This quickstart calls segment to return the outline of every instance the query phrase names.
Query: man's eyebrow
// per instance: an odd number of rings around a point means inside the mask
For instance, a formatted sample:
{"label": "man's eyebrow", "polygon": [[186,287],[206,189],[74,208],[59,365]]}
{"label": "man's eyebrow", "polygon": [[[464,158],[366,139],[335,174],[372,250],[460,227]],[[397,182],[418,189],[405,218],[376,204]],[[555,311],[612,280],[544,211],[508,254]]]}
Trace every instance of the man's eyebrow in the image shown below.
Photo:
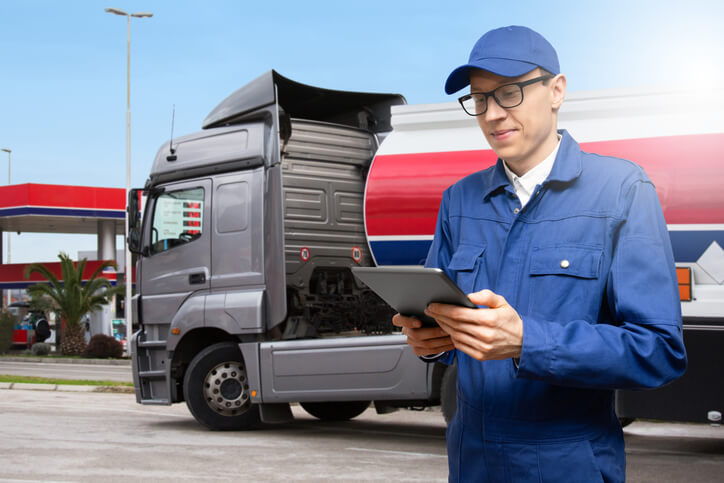
{"label": "man's eyebrow", "polygon": [[[525,77],[529,76],[533,71],[531,71],[520,76],[512,78],[505,78],[492,88],[488,90],[474,89],[471,81],[470,84],[471,92],[489,92],[498,88],[505,85],[512,84],[520,82],[525,82]],[[530,77],[531,79],[538,76],[547,75],[540,71],[534,76]]]}
{"label": "man's eyebrow", "polygon": [[471,91],[472,92],[490,92],[496,89],[501,86],[517,82],[519,82],[519,80],[514,80],[506,79],[506,80],[498,82],[499,83],[494,84],[492,88],[488,89],[484,89],[474,88],[471,82],[471,85],[470,83]]}

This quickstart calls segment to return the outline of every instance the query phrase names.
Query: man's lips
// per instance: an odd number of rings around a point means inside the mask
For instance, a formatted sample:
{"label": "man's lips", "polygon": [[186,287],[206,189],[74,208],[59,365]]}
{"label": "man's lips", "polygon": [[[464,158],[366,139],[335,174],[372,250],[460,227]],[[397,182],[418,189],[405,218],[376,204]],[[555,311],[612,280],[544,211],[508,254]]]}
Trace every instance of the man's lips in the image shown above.
{"label": "man's lips", "polygon": [[507,129],[503,130],[497,130],[493,132],[492,133],[493,138],[497,140],[503,140],[509,138],[515,131],[515,129]]}

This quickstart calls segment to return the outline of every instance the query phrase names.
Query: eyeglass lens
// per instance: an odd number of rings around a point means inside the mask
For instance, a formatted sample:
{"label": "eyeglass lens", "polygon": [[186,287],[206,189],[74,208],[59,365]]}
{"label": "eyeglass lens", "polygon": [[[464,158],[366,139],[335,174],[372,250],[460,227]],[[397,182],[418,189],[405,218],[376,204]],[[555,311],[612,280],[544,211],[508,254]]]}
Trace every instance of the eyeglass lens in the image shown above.
{"label": "eyeglass lens", "polygon": [[[513,84],[502,86],[495,90],[492,95],[497,103],[504,108],[510,108],[515,107],[522,102],[522,88],[518,85]],[[479,115],[483,114],[487,111],[488,99],[486,94],[471,94],[469,98],[465,99],[462,103],[463,107],[468,114],[475,115]]]}

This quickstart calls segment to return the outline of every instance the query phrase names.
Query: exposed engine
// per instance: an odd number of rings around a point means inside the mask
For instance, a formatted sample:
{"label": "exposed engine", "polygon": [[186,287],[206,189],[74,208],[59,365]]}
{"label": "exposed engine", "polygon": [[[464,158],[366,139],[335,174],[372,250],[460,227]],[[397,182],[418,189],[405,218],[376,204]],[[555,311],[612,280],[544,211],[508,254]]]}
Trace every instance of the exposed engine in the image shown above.
{"label": "exposed engine", "polygon": [[394,330],[391,319],[395,312],[371,290],[358,284],[349,269],[330,269],[318,268],[313,273],[306,290],[288,287],[288,315],[282,338],[288,339],[350,334],[355,335],[362,333],[370,335],[388,334]]}

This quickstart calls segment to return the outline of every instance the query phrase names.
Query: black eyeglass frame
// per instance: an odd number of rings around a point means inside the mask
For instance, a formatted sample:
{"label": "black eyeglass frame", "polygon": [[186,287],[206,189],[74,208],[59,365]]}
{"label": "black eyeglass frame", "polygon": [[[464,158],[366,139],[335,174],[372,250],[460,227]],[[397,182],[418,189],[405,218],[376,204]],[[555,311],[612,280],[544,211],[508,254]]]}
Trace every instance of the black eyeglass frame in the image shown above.
{"label": "black eyeglass frame", "polygon": [[[474,117],[485,114],[487,112],[488,100],[491,96],[500,107],[504,109],[511,109],[520,105],[521,105],[524,99],[524,92],[523,87],[542,81],[551,79],[556,76],[552,74],[547,74],[526,81],[516,82],[502,85],[491,91],[485,92],[472,92],[458,98],[458,101],[466,114]],[[512,106],[503,106],[501,102],[494,94],[498,90],[512,85],[519,87],[521,95],[520,102]],[[465,107],[463,103],[473,97],[475,95],[483,95],[485,108],[483,111],[477,114],[471,114]]]}

